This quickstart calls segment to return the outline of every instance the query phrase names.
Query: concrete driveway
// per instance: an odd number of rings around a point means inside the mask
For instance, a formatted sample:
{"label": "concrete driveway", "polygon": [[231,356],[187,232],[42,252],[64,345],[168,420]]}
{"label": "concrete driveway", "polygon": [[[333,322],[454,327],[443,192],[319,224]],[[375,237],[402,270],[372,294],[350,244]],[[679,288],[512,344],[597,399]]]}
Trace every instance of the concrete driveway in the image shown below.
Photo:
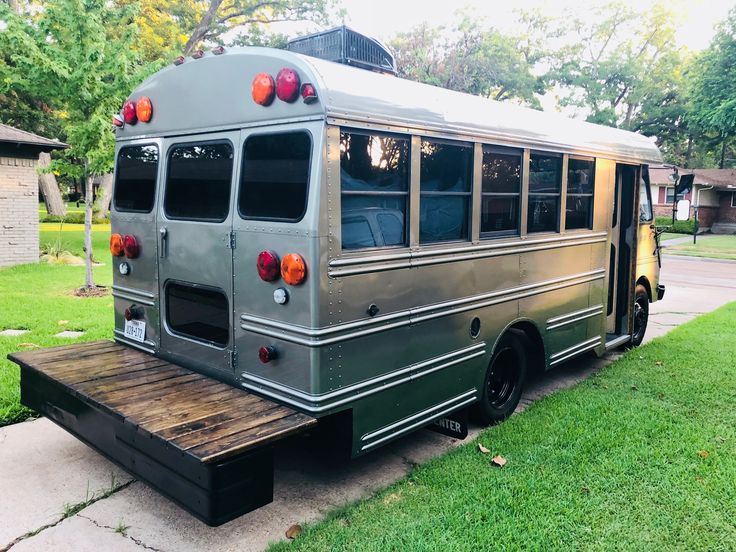
{"label": "concrete driveway", "polygon": [[[44,418],[0,429],[0,552],[10,549],[14,552],[47,550],[80,552],[105,550],[216,551],[238,551],[261,550],[271,541],[284,538],[284,533],[292,524],[319,519],[332,509],[371,494],[406,474],[412,467],[448,450],[459,442],[430,431],[422,430],[355,461],[339,465],[330,462],[329,454],[306,438],[298,438],[277,447],[274,498],[274,503],[217,528],[209,528],[140,482],[134,481],[124,472]],[[683,257],[665,256],[661,280],[668,286],[665,300],[652,305],[647,340],[663,334],[685,321],[736,299],[736,262],[722,262]],[[539,377],[530,383],[518,410],[522,410],[534,401],[559,389],[570,387],[611,362],[617,354],[611,354],[599,359],[586,356]],[[471,428],[471,439],[480,429]]]}

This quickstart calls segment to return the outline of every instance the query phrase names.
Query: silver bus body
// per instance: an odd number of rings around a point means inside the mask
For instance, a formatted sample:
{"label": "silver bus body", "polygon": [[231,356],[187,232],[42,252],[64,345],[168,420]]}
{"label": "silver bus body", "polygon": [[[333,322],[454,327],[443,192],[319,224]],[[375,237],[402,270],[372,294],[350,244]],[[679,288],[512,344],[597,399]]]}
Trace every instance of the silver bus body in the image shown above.
{"label": "silver bus body", "polygon": [[[276,50],[248,48],[186,61],[158,72],[132,93],[129,99],[150,98],[154,107],[151,121],[118,127],[116,153],[135,145],[151,145],[157,152],[155,200],[149,212],[131,212],[112,202],[112,232],[135,236],[141,245],[138,258],[114,257],[115,340],[322,418],[337,413],[350,414],[351,453],[356,456],[478,401],[488,363],[501,336],[511,327],[525,332],[547,370],[586,352],[602,353],[631,339],[635,286],[645,286],[650,301],[657,301],[659,267],[651,215],[638,216],[649,196],[645,166],[662,161],[659,151],[649,139],[630,133]],[[355,213],[377,241],[373,247],[343,249],[341,187],[341,132],[388,135],[408,141],[408,162],[404,244],[386,247],[374,217],[382,214],[368,209]],[[305,211],[297,221],[245,217],[239,209],[245,145],[252,136],[306,132],[311,143]],[[422,140],[464,145],[471,160],[466,239],[424,244],[420,238]],[[216,220],[193,220],[172,216],[164,207],[172,150],[202,144],[224,144],[232,165],[226,214]],[[498,148],[519,155],[521,171],[515,233],[488,236],[481,232],[483,148]],[[215,344],[173,328],[166,309],[181,308],[167,304],[167,285],[224,296],[228,319],[227,336]],[[559,157],[562,166],[556,229],[529,233],[529,161],[539,152]],[[590,225],[581,229],[566,229],[567,171],[571,159],[593,160],[594,176]],[[317,100],[256,104],[250,95],[253,78],[260,73],[275,75],[286,66],[315,88]],[[300,254],[307,267],[306,280],[297,286],[259,279],[255,263],[260,251]],[[124,310],[137,307],[146,326],[142,342],[125,336]],[[278,352],[269,363],[258,361],[261,346]],[[280,305],[273,297],[282,288],[288,300]],[[208,204],[208,190],[202,189],[200,202]]]}

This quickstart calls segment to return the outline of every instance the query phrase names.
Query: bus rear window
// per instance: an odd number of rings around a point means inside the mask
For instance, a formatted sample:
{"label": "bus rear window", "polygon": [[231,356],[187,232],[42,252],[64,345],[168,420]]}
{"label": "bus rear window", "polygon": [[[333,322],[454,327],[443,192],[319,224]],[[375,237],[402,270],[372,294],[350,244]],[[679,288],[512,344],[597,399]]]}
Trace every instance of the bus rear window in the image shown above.
{"label": "bus rear window", "polygon": [[170,218],[214,222],[221,222],[227,218],[229,210],[233,163],[233,149],[229,142],[206,143],[173,146],[169,154],[167,179],[164,203],[165,212]]}
{"label": "bus rear window", "polygon": [[239,200],[239,212],[244,218],[296,222],[302,218],[306,210],[308,189],[311,151],[311,139],[309,134],[305,132],[286,133],[252,136],[247,139],[244,149],[242,173]]}
{"label": "bus rear window", "polygon": [[151,211],[154,206],[159,153],[156,145],[141,145],[121,148],[118,154],[114,192],[114,203],[116,211],[127,212],[140,212],[147,213]]}

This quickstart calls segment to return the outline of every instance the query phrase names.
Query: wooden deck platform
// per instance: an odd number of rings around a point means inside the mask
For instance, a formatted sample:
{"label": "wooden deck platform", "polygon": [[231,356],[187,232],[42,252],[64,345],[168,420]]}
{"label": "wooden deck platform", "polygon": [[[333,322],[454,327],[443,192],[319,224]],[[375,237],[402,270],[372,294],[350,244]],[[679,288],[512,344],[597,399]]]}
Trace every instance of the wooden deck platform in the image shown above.
{"label": "wooden deck platform", "polygon": [[315,418],[158,358],[111,341],[100,341],[11,354],[9,358],[21,366],[21,402],[49,418],[183,506],[208,524],[217,525],[271,501],[272,497],[272,456],[270,444],[315,425]]}

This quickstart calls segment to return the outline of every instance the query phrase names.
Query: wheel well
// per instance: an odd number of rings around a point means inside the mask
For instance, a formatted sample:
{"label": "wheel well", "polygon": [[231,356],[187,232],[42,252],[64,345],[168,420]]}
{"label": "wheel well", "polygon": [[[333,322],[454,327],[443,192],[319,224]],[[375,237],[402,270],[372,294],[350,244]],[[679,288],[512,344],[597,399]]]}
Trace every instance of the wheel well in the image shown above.
{"label": "wheel well", "polygon": [[648,280],[645,276],[641,276],[637,281],[637,285],[642,285],[646,290],[649,300],[649,302],[652,302],[653,298],[652,293],[651,286]]}
{"label": "wheel well", "polygon": [[543,372],[546,366],[544,344],[542,337],[535,325],[531,322],[527,321],[521,321],[515,323],[508,328],[508,330],[515,330],[523,335],[523,339],[526,341],[525,346],[529,354],[529,366],[532,372]]}

